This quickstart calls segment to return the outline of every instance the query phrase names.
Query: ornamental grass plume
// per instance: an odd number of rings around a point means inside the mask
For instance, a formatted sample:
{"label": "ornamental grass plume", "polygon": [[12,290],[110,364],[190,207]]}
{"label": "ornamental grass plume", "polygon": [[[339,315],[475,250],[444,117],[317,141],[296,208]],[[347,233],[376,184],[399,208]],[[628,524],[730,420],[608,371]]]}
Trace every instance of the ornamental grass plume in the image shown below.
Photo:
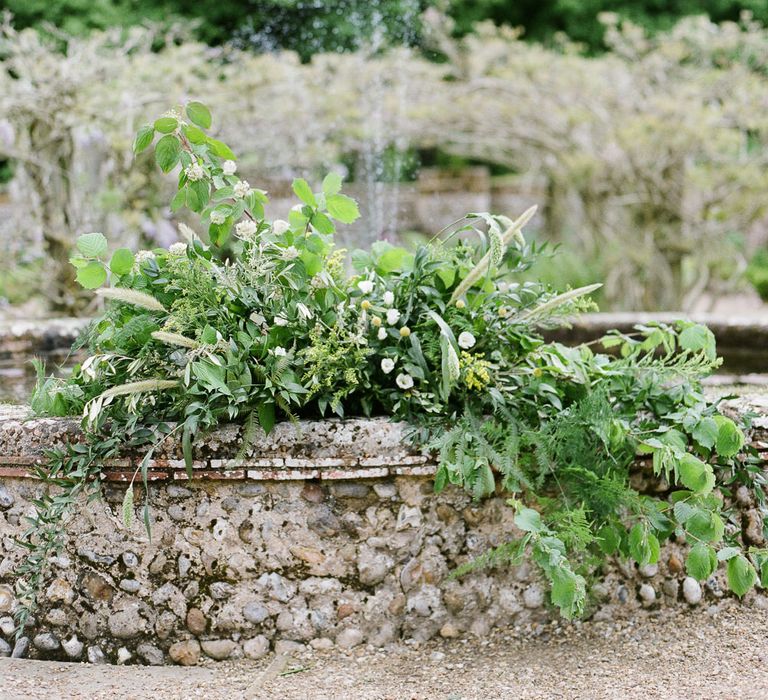
{"label": "ornamental grass plume", "polygon": [[200,348],[200,344],[196,341],[180,334],[166,331],[156,331],[151,333],[152,337],[157,340],[170,345],[175,345],[192,349]]}
{"label": "ornamental grass plume", "polygon": [[167,312],[164,306],[156,299],[150,295],[139,291],[122,288],[105,288],[96,290],[96,294],[104,298],[114,300],[155,311]]}
{"label": "ornamental grass plume", "polygon": [[524,244],[524,240],[520,230],[527,224],[537,211],[537,206],[534,205],[524,212],[518,219],[511,223],[507,229],[501,236],[501,241],[496,237],[491,236],[491,248],[469,273],[454,291],[450,299],[451,304],[462,296],[485,274],[496,259],[501,260],[511,240],[515,239]]}
{"label": "ornamental grass plume", "polygon": [[99,398],[104,399],[122,395],[127,395],[175,388],[179,384],[177,380],[168,380],[150,379],[131,382],[112,387],[103,392]]}

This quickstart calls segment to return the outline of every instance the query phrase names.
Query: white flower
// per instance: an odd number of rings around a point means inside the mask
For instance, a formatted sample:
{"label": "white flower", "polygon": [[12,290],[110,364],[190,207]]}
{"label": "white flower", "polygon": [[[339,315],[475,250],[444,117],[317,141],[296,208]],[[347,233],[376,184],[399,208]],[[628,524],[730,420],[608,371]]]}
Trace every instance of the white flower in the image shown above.
{"label": "white flower", "polygon": [[287,352],[285,348],[279,346],[275,348],[274,349],[273,354],[276,356],[286,356]]}
{"label": "white flower", "polygon": [[211,223],[218,225],[223,224],[226,220],[226,214],[221,211],[215,210],[210,213],[210,219]]}
{"label": "white flower", "polygon": [[255,233],[257,229],[257,226],[255,222],[250,220],[244,220],[236,224],[236,231],[237,235],[243,238],[247,238]]}
{"label": "white flower", "polygon": [[383,301],[386,306],[391,306],[394,302],[394,296],[393,292],[389,291],[386,291],[383,296]]}
{"label": "white flower", "polygon": [[281,255],[282,259],[287,260],[293,260],[299,256],[299,252],[296,247],[291,245],[284,250]]}
{"label": "white flower", "polygon": [[135,255],[134,261],[136,266],[139,267],[146,261],[151,260],[155,258],[155,254],[151,251],[147,250],[139,250]]}
{"label": "white flower", "polygon": [[313,289],[320,289],[324,288],[328,286],[325,278],[322,273],[317,273],[310,279],[310,284]]}
{"label": "white flower", "polygon": [[303,208],[305,205],[301,204],[297,204],[291,207],[291,211],[297,212],[301,212]]}
{"label": "white flower", "polygon": [[288,325],[288,320],[283,317],[279,315],[278,315],[276,316],[275,316],[273,321],[276,326],[284,326]]}
{"label": "white flower", "polygon": [[402,373],[397,375],[396,380],[397,386],[403,390],[407,390],[413,387],[414,383],[413,378],[408,374]]}
{"label": "white flower", "polygon": [[287,231],[290,228],[290,224],[286,221],[281,219],[277,219],[272,222],[272,230],[275,235],[281,235]]}
{"label": "white flower", "polygon": [[386,313],[386,317],[388,325],[395,325],[399,320],[401,316],[400,312],[396,309],[389,309]]}
{"label": "white flower", "polygon": [[306,320],[311,319],[313,315],[311,310],[304,304],[299,302],[297,305],[297,309],[300,317]]}
{"label": "white flower", "polygon": [[222,163],[222,171],[225,176],[229,176],[234,175],[237,169],[237,164],[232,160],[227,160]]}
{"label": "white flower", "polygon": [[361,280],[357,285],[360,290],[363,294],[370,294],[373,289],[374,285],[372,281],[368,280]]}
{"label": "white flower", "polygon": [[503,293],[507,293],[509,290],[509,284],[506,282],[502,281],[497,283],[497,288],[499,292]]}
{"label": "white flower", "polygon": [[169,246],[168,250],[170,255],[185,255],[187,250],[187,245],[182,242],[176,242]]}
{"label": "white flower", "polygon": [[199,181],[205,177],[205,172],[202,166],[198,163],[194,163],[186,168],[185,171],[188,180],[193,181]]}
{"label": "white flower", "polygon": [[476,344],[476,340],[473,334],[469,332],[465,331],[459,334],[458,341],[459,346],[463,349],[468,349],[472,348]]}
{"label": "white flower", "polygon": [[383,326],[378,329],[377,336],[379,340],[383,340],[387,338],[387,333],[386,328],[383,327]]}
{"label": "white flower", "polygon": [[381,361],[381,368],[384,373],[388,374],[393,371],[395,365],[395,361],[390,358],[383,358]]}
{"label": "white flower", "polygon": [[240,199],[246,197],[251,191],[250,185],[247,181],[243,180],[236,183],[233,188],[234,192],[234,199]]}

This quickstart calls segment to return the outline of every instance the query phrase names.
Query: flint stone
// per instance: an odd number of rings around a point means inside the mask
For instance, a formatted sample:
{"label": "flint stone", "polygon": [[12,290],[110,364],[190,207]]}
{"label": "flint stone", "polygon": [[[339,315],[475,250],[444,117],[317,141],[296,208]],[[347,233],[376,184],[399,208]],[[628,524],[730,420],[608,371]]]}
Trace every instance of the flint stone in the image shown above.
{"label": "flint stone", "polygon": [[195,665],[199,660],[201,648],[199,643],[195,640],[185,640],[187,641],[178,642],[172,645],[169,650],[169,655],[174,662],[178,664],[188,666]]}

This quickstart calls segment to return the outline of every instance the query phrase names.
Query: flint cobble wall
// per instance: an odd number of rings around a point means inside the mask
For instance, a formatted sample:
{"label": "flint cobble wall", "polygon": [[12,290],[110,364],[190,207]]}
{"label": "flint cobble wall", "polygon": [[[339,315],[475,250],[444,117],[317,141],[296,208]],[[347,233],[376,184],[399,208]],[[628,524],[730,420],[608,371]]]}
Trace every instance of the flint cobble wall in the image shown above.
{"label": "flint cobble wall", "polygon": [[[261,436],[240,461],[233,461],[240,444],[238,427],[227,426],[196,444],[194,479],[187,479],[176,443],[164,445],[150,466],[151,540],[138,517],[130,530],[123,526],[120,513],[125,486],[140,456],[129,454],[104,466],[104,500],[80,505],[66,525],[67,545],[55,561],[33,622],[19,641],[14,641],[14,570],[24,553],[12,540],[21,534],[42,484],[28,475],[44,448],[80,437],[76,421],[25,419],[24,409],[0,410],[0,654],[125,663],[195,663],[200,658],[258,657],[298,645],[351,647],[365,643],[380,646],[401,639],[486,635],[494,626],[513,625],[532,628],[556,616],[547,606],[545,590],[529,565],[473,573],[456,581],[447,576],[453,568],[516,535],[511,512],[500,496],[476,504],[459,489],[433,494],[431,459],[408,446],[404,426],[381,420],[325,421],[278,425],[270,436]],[[680,548],[668,545],[659,564],[639,570],[618,564],[607,567],[604,580],[593,588],[595,616],[609,618],[641,607],[652,612],[669,605],[700,605],[724,595],[718,578],[702,586],[685,576]],[[752,442],[764,450],[766,428],[759,423]],[[757,513],[747,494],[742,505],[746,519]],[[143,506],[143,494],[137,489],[136,508]]]}

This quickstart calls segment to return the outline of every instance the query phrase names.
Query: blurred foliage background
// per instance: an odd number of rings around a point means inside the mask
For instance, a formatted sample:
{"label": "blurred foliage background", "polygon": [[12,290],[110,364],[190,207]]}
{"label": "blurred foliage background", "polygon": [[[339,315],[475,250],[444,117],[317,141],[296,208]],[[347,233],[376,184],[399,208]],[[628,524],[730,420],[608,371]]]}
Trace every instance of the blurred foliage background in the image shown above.
{"label": "blurred foliage background", "polygon": [[541,205],[537,236],[565,251],[534,272],[562,288],[604,279],[603,306],[616,309],[714,309],[723,298],[755,305],[755,289],[767,296],[768,157],[768,3],[761,1],[490,0],[443,2],[416,0],[197,0],[5,0],[7,14],[0,35],[0,228],[8,252],[0,263],[0,296],[23,313],[88,312],[76,294],[67,260],[74,236],[89,230],[103,230],[115,244],[166,245],[176,239],[175,221],[167,207],[168,186],[145,159],[133,160],[130,141],[137,126],[175,103],[195,97],[213,108],[218,132],[242,156],[240,169],[272,195],[274,216],[290,205],[287,183],[296,175],[317,178],[330,169],[345,173],[362,204],[365,225],[342,233],[343,242],[351,246],[433,232],[465,211],[492,209],[513,215],[534,202]]}

